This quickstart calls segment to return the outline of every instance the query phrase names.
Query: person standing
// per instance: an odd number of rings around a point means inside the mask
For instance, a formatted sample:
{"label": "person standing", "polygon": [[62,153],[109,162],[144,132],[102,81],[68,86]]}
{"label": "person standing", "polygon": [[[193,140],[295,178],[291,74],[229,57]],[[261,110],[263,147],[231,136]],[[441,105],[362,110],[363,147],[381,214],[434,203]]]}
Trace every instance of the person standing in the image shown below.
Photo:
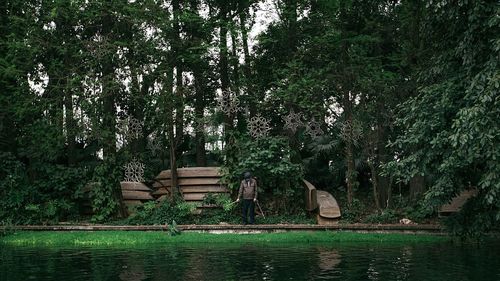
{"label": "person standing", "polygon": [[255,204],[257,200],[257,183],[256,181],[248,171],[244,173],[244,179],[241,181],[237,199],[236,202],[239,202],[241,197],[243,199],[242,204],[242,223],[245,224],[249,223],[250,224],[254,224],[255,213],[254,212],[255,208]]}

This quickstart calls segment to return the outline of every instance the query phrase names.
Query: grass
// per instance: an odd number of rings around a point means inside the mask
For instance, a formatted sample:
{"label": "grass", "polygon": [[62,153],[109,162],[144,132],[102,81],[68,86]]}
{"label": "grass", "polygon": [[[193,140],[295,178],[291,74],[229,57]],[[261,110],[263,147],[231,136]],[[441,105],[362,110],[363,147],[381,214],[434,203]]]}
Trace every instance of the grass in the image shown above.
{"label": "grass", "polygon": [[352,242],[393,243],[421,243],[442,242],[451,240],[451,238],[446,236],[441,236],[421,234],[417,235],[405,234],[390,234],[339,232],[324,231],[320,232],[296,232],[274,233],[250,234],[220,234],[198,233],[185,233],[175,236],[170,236],[167,232],[155,231],[98,231],[94,232],[84,231],[58,232],[46,231],[48,232],[23,232],[25,231],[11,234],[4,237],[0,237],[0,244],[18,246],[39,246],[43,245],[50,246],[126,246],[156,244],[217,243],[232,244],[242,243],[263,244],[294,243],[292,244],[327,243],[348,243]]}

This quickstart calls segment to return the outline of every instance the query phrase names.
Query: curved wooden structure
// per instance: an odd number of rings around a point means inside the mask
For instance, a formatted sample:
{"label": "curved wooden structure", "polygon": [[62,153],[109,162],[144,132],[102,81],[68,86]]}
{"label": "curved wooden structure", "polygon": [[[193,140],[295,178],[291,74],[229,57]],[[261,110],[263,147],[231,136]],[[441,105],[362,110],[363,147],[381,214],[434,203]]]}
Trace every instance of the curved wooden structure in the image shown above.
{"label": "curved wooden structure", "polygon": [[340,208],[335,198],[329,193],[321,190],[317,190],[311,183],[306,180],[302,180],[304,181],[306,209],[309,211],[313,211],[318,209],[317,220],[319,225],[327,225],[336,224],[338,220],[341,216]]}
{"label": "curved wooden structure", "polygon": [[309,182],[307,180],[303,180],[305,190],[305,194],[306,210],[309,211],[313,211],[317,209],[318,208],[317,197],[317,191],[315,187]]}
{"label": "curved wooden structure", "polygon": [[340,209],[338,204],[334,197],[329,193],[325,191],[319,190],[317,192],[317,198],[319,210],[319,216],[323,217],[324,218],[334,219],[342,217],[341,216]]}

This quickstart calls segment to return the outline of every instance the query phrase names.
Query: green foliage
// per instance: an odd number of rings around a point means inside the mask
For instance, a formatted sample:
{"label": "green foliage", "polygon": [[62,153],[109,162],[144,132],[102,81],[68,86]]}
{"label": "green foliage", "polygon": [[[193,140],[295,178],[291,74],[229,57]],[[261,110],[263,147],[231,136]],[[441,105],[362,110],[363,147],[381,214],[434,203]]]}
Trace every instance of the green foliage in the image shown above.
{"label": "green foliage", "polygon": [[175,220],[173,220],[171,224],[168,224],[168,231],[171,237],[172,236],[176,236],[181,234],[181,231],[178,229],[177,224]]}
{"label": "green foliage", "polygon": [[462,240],[473,239],[479,239],[491,230],[493,229],[497,229],[498,225],[498,218],[496,217],[497,213],[495,210],[484,210],[484,202],[479,198],[472,198],[463,206],[461,212],[456,213],[444,219],[444,223],[447,228],[453,235],[461,237]]}
{"label": "green foliage", "polygon": [[296,214],[278,215],[268,216],[259,218],[258,221],[259,224],[316,224],[316,218],[313,216],[308,215],[307,213],[303,211],[304,212],[297,212]]}
{"label": "green foliage", "polygon": [[241,223],[241,216],[239,208],[228,211],[220,208],[208,208],[204,209],[201,215],[195,216],[192,218],[192,222],[196,224],[220,224],[222,223],[237,224]]}
{"label": "green foliage", "polygon": [[13,225],[12,221],[8,220],[3,220],[1,221],[0,222],[0,227],[2,228],[0,231],[0,238],[15,233],[15,231],[13,228],[14,225]]}
{"label": "green foliage", "polygon": [[119,192],[121,192],[121,188],[119,184],[123,174],[122,165],[116,158],[112,158],[106,160],[98,165],[95,169],[93,179],[94,184],[90,195],[92,202],[92,206],[94,213],[92,220],[96,222],[100,222],[108,220],[117,214],[119,206]]}
{"label": "green foliage", "polygon": [[353,198],[353,200],[350,207],[349,205],[348,207],[347,203],[341,205],[343,206],[341,219],[343,222],[352,223],[358,222],[360,221],[363,214],[366,210],[366,207],[359,199]]}
{"label": "green foliage", "polygon": [[271,246],[278,244],[294,246],[298,244],[319,243],[326,243],[326,244],[347,242],[400,243],[408,244],[409,242],[418,243],[426,243],[447,242],[451,240],[449,236],[437,235],[428,235],[424,234],[416,235],[389,233],[367,233],[320,231],[313,232],[307,231],[275,233],[262,233],[249,235],[233,234],[187,233],[182,235],[172,236],[167,235],[163,232],[155,231],[73,231],[69,232],[21,232],[0,239],[0,244],[19,246],[25,245],[34,246],[75,246],[79,247],[98,246],[107,247],[112,246],[129,248],[134,245],[170,245],[179,244],[192,245],[196,243],[204,243],[208,245],[214,245],[232,243],[239,245],[253,245],[258,244]]}
{"label": "green foliage", "polygon": [[[500,115],[499,32],[498,4],[493,1],[383,1],[282,1],[275,7],[280,17],[259,34],[250,53],[248,37],[255,22],[248,3],[197,2],[181,1],[166,12],[162,1],[7,1],[0,11],[0,186],[0,220],[15,223],[50,223],[78,217],[76,202],[80,199],[82,186],[95,182],[91,195],[95,222],[109,221],[119,213],[121,168],[127,157],[134,156],[145,159],[147,179],[172,165],[185,166],[223,163],[224,180],[234,192],[238,189],[242,173],[248,169],[256,176],[266,210],[279,215],[300,214],[303,196],[300,179],[305,175],[321,189],[346,185],[345,178],[358,196],[368,176],[361,170],[369,158],[371,172],[378,181],[378,199],[386,205],[393,180],[405,182],[417,175],[424,175],[431,183],[423,201],[412,207],[394,207],[403,215],[424,221],[435,213],[436,208],[466,188],[478,188],[478,200],[450,222],[454,232],[472,236],[475,231],[482,232],[500,220],[500,132],[498,119]],[[173,202],[155,207],[148,205],[139,208],[135,223],[161,223],[199,219],[185,214],[192,206]],[[304,122],[315,118],[326,133],[321,139],[307,136],[303,125],[296,133],[283,128],[283,116],[292,110],[304,114]],[[231,89],[239,98],[242,111],[226,117],[215,109],[213,98],[220,89]],[[245,134],[247,118],[259,113],[270,120],[272,137],[253,140]],[[207,197],[205,203],[220,206],[208,220],[231,220],[235,209],[228,198]],[[123,128],[116,121],[132,116],[144,124],[135,139],[125,137]],[[355,201],[344,212],[344,220],[358,222],[370,205]],[[198,119],[211,119],[211,132],[186,130]],[[148,139],[154,131],[162,144],[159,152],[148,151]],[[237,39],[231,46],[222,46],[224,27]],[[357,124],[354,133],[344,129],[347,120]],[[203,15],[200,7],[207,5],[217,12]],[[470,223],[472,219],[483,223],[479,226]],[[375,221],[391,218],[371,217]],[[188,73],[189,79],[180,79]]]}
{"label": "green foliage", "polygon": [[392,208],[393,210],[397,210],[400,215],[400,218],[406,218],[416,223],[424,223],[430,219],[436,217],[437,212],[429,208],[425,205],[423,201],[412,202],[409,197],[396,196],[393,201]]}
{"label": "green foliage", "polygon": [[302,176],[302,169],[301,165],[292,163],[290,158],[291,152],[286,139],[277,137],[261,138],[254,142],[249,136],[243,136],[237,139],[230,150],[234,155],[234,159],[238,162],[226,161],[222,168],[223,174],[222,181],[228,184],[229,188],[235,192],[239,189],[242,176],[245,171],[251,171],[252,175],[257,181],[257,185],[262,198],[267,193],[273,195],[273,200],[279,201],[278,209],[284,213],[293,213],[297,208],[301,208],[298,203],[301,202],[302,188],[301,182]]}
{"label": "green foliage", "polygon": [[208,192],[203,198],[202,205],[214,205],[216,204],[215,199],[216,201],[216,195],[214,193]]}
{"label": "green foliage", "polygon": [[[498,93],[500,89],[499,61],[498,56],[500,48],[499,33],[498,7],[494,1],[469,1],[458,4],[449,2],[441,3],[431,3],[426,6],[422,27],[428,43],[423,50],[427,55],[422,60],[422,69],[417,74],[419,85],[418,94],[401,105],[397,121],[402,133],[390,146],[399,150],[397,160],[391,162],[386,166],[388,173],[402,180],[407,181],[416,175],[431,175],[432,180],[431,185],[425,196],[425,206],[432,210],[447,202],[462,190],[472,187],[479,189],[478,200],[482,203],[475,203],[475,208],[464,208],[455,223],[450,225],[457,228],[452,232],[466,236],[473,235],[474,231],[482,231],[493,224],[485,222],[492,220],[500,221],[500,151],[498,147],[500,140],[500,131],[498,119],[500,115],[500,101]],[[484,228],[471,223],[474,219],[480,221]]]}
{"label": "green foliage", "polygon": [[229,195],[230,194],[222,194],[218,196],[216,200],[216,204],[217,206],[221,206],[224,211],[229,213],[230,212],[235,209],[236,205]]}
{"label": "green foliage", "polygon": [[0,153],[0,184],[3,188],[0,191],[1,200],[0,201],[0,221],[8,220],[18,224],[41,224],[56,223],[62,219],[66,219],[74,217],[78,215],[76,205],[74,201],[77,191],[87,179],[87,169],[83,168],[74,168],[48,164],[33,167],[32,173],[36,175],[36,179],[30,180],[26,172],[24,164],[16,160],[12,154],[8,153]]}
{"label": "green foliage", "polygon": [[207,206],[214,206],[222,208],[224,211],[229,213],[234,209],[236,205],[232,200],[229,194],[224,193],[220,194],[211,193],[207,193],[203,199],[202,205]]}
{"label": "green foliage", "polygon": [[170,202],[169,200],[165,200],[157,204],[154,202],[148,202],[136,208],[135,212],[125,220],[125,224],[139,225],[143,224],[150,225],[163,225],[168,224],[173,221],[184,223],[188,223],[196,206],[192,204],[181,201]]}
{"label": "green foliage", "polygon": [[259,139],[257,142],[252,140],[247,136],[236,141],[235,145],[237,163],[227,163],[223,168],[223,181],[227,183],[230,189],[234,190],[238,190],[242,176],[245,171],[251,171],[253,176],[257,179],[258,185],[260,190],[267,191],[291,189],[300,187],[300,181],[302,177],[301,165],[291,163],[290,158],[290,150],[286,140],[282,138],[274,137]]}
{"label": "green foliage", "polygon": [[396,223],[398,222],[398,218],[394,210],[389,209],[385,209],[387,210],[384,210],[380,213],[372,214],[366,217],[364,220],[365,223],[379,224],[390,223]]}
{"label": "green foliage", "polygon": [[8,220],[13,221],[20,219],[17,215],[21,211],[22,211],[30,195],[30,191],[28,187],[28,180],[23,163],[17,161],[13,155],[9,153],[0,153],[0,186],[2,187],[0,190],[0,196],[3,200],[0,200],[0,223]]}

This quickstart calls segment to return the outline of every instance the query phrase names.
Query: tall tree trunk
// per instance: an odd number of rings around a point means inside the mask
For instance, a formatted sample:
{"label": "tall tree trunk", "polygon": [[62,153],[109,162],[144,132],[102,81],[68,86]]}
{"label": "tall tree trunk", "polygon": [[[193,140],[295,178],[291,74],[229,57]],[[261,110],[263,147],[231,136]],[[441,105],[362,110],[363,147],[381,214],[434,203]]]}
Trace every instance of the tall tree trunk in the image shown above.
{"label": "tall tree trunk", "polygon": [[240,28],[242,36],[242,40],[243,54],[244,54],[243,58],[244,64],[243,71],[246,79],[249,79],[250,75],[250,57],[248,41],[248,32],[246,26],[247,10],[245,7],[245,10],[241,12],[239,17],[240,23]]}
{"label": "tall tree trunk", "polygon": [[[227,6],[221,5],[220,9],[219,22],[220,27],[219,48],[219,57],[220,55],[219,66],[221,86],[222,93],[227,93],[229,90],[229,82],[230,84],[228,66],[227,43],[227,35],[228,31],[227,26]],[[224,121],[224,132],[226,145],[230,145],[229,142],[229,136],[228,132],[233,131],[233,123],[232,114],[225,114]]]}
{"label": "tall tree trunk", "polygon": [[[204,82],[201,75],[199,70],[194,66],[193,74],[195,81],[195,117],[197,121],[198,129],[197,127],[195,131],[196,147],[196,161],[197,165],[202,167],[207,165],[206,160],[205,137],[204,105],[205,104],[204,93]],[[203,121],[203,124],[198,123]]]}
{"label": "tall tree trunk", "polygon": [[170,199],[173,199],[177,191],[178,182],[177,175],[177,165],[176,152],[177,148],[174,129],[175,125],[175,116],[174,112],[175,104],[175,99],[173,91],[173,68],[170,63],[166,70],[166,89],[164,95],[164,103],[166,120],[165,121],[167,127],[166,130],[169,143],[169,158],[171,174],[170,185]]}
{"label": "tall tree trunk", "polygon": [[357,174],[355,168],[353,146],[354,146],[353,139],[353,135],[352,128],[353,120],[352,103],[349,92],[345,90],[343,100],[344,105],[343,107],[345,111],[346,117],[346,122],[351,125],[347,131],[347,134],[345,138],[346,142],[345,153],[346,153],[347,169],[347,196],[348,206],[352,206],[353,195],[354,189],[356,185],[357,180],[356,178]]}
{"label": "tall tree trunk", "polygon": [[[103,109],[103,116],[102,120],[105,131],[103,143],[103,154],[104,158],[111,158],[115,156],[116,150],[116,114],[115,93],[113,89],[114,69],[112,60],[108,54],[102,63],[102,75],[101,79],[102,83]],[[111,14],[111,9],[107,10],[103,10],[102,21],[102,37],[112,41],[111,32],[114,21]]]}
{"label": "tall tree trunk", "polygon": [[[297,44],[297,0],[285,0],[284,2],[285,4],[283,12],[283,20],[286,24],[287,30],[286,29],[287,42],[286,49],[288,57],[292,58],[296,52]],[[292,151],[291,160],[294,163],[298,164],[302,163],[302,159],[300,151],[301,147],[301,143],[296,133],[292,132],[288,133],[290,147]],[[297,101],[292,98],[294,100],[288,100],[285,104],[285,106],[289,112],[293,109],[296,113],[298,108],[294,108]]]}
{"label": "tall tree trunk", "polygon": [[[239,17],[239,21],[242,38],[243,56],[243,64],[242,68],[244,77],[244,86],[246,87],[247,93],[252,93],[253,89],[251,79],[251,73],[250,62],[251,60],[249,47],[248,42],[248,33],[246,25],[247,18],[248,12],[248,6],[245,6],[241,12],[240,10]],[[256,107],[257,109],[256,103],[254,99],[248,99],[248,107],[250,118],[256,115]]]}
{"label": "tall tree trunk", "polygon": [[[374,147],[374,156],[376,160],[374,164],[377,173],[378,193],[378,200],[381,204],[379,205],[384,208],[388,208],[390,204],[390,198],[392,186],[392,181],[390,177],[384,176],[379,174],[377,167],[379,167],[381,163],[386,163],[390,160],[388,155],[386,146],[387,140],[387,129],[386,125],[388,121],[379,116],[376,127],[376,132]],[[383,102],[378,105],[379,110],[378,113],[385,112],[385,108]]]}
{"label": "tall tree trunk", "polygon": [[420,175],[417,175],[410,179],[409,185],[410,195],[410,200],[415,201],[420,197],[420,195],[424,193],[426,188],[425,187],[425,177]]}
{"label": "tall tree trunk", "polygon": [[[171,175],[171,192],[172,198],[178,191],[178,181],[177,168],[178,164],[177,161],[180,157],[180,152],[178,148],[182,141],[183,137],[183,122],[184,112],[183,89],[183,68],[181,58],[181,54],[182,44],[180,36],[180,17],[181,9],[179,0],[172,0],[173,21],[174,37],[173,47],[174,61],[176,71],[175,94],[175,120],[170,128],[170,153]],[[175,127],[175,133],[173,131]]]}
{"label": "tall tree trunk", "polygon": [[68,77],[66,80],[66,91],[64,96],[65,118],[66,134],[66,138],[68,146],[67,151],[67,160],[69,166],[74,166],[76,162],[76,131],[75,133],[76,127],[76,123],[74,119],[73,108],[72,90],[72,85],[68,82],[70,78]]}
{"label": "tall tree trunk", "polygon": [[297,12],[297,0],[285,0],[284,15],[284,19],[287,24],[287,39],[288,43],[287,46],[289,50],[289,56],[295,52],[297,45],[297,21],[298,17]]}
{"label": "tall tree trunk", "polygon": [[375,167],[377,161],[373,155],[372,154],[372,159],[368,159],[368,164],[370,168],[373,190],[373,195],[376,207],[379,212],[381,211],[381,207],[379,194],[378,189],[378,172]]}
{"label": "tall tree trunk", "polygon": [[[234,29],[231,29],[230,34],[231,35],[232,47],[231,59],[233,68],[233,87],[236,95],[239,95],[240,89],[240,71],[239,58],[237,50],[237,36]],[[246,128],[246,123],[243,114],[245,113],[241,110],[237,112],[237,127],[238,131],[243,132]]]}

